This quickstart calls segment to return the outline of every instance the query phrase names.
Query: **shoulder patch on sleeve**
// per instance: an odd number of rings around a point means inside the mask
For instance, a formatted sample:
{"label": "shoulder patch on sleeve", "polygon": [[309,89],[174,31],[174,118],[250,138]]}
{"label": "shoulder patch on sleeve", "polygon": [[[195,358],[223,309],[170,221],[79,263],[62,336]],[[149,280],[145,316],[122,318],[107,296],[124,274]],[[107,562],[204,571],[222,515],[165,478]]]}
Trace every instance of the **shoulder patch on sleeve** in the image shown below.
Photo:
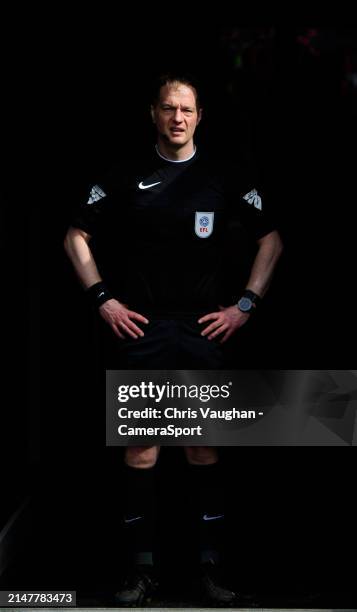
{"label": "shoulder patch on sleeve", "polygon": [[256,189],[254,189],[249,192],[243,196],[243,199],[247,201],[249,204],[253,204],[256,209],[262,210],[262,201]]}
{"label": "shoulder patch on sleeve", "polygon": [[87,204],[92,204],[96,202],[105,197],[106,197],[107,194],[103,191],[99,185],[94,185],[91,189],[89,198],[87,202]]}

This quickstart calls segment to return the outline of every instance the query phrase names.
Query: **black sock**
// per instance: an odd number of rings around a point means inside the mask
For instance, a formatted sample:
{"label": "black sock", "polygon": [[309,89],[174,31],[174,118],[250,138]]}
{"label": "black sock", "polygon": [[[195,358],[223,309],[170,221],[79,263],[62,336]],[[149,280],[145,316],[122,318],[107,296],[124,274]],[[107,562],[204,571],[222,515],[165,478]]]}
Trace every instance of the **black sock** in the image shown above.
{"label": "black sock", "polygon": [[200,555],[200,562],[203,563],[211,562],[216,563],[221,560],[224,547],[223,545],[224,531],[224,491],[221,478],[220,469],[220,463],[206,465],[189,465],[192,497],[195,509],[196,520],[198,524],[198,532]]}
{"label": "black sock", "polygon": [[126,536],[126,546],[130,564],[138,564],[153,565],[153,552],[155,532],[155,467],[142,469],[124,465],[123,510],[124,532]]}

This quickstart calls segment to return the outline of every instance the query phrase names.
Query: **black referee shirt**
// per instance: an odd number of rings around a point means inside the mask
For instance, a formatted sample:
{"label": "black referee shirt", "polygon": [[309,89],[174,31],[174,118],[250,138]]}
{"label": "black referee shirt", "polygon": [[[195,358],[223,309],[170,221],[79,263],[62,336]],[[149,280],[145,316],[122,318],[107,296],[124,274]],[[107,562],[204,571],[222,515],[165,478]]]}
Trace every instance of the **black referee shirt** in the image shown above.
{"label": "black referee shirt", "polygon": [[[84,230],[92,236],[91,247],[101,274],[108,287],[118,300],[143,313],[201,313],[216,309],[223,299],[222,270],[228,237],[232,238],[232,231],[238,244],[244,234],[255,241],[275,229],[271,216],[266,213],[266,203],[247,169],[236,164],[208,159],[197,153],[189,161],[173,162],[163,158],[153,149],[145,160],[136,159],[113,168],[106,176],[90,189],[88,200],[82,203],[72,219],[71,225]],[[236,266],[241,265],[237,257]]]}

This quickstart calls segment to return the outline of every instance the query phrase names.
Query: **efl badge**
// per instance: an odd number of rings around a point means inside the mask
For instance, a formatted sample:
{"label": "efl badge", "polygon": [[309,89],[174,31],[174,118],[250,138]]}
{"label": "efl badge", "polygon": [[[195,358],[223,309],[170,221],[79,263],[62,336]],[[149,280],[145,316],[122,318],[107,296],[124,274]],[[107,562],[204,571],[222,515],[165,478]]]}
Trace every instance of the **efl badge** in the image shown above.
{"label": "efl badge", "polygon": [[196,235],[200,238],[207,238],[212,234],[214,221],[214,212],[196,212],[195,217],[195,231]]}

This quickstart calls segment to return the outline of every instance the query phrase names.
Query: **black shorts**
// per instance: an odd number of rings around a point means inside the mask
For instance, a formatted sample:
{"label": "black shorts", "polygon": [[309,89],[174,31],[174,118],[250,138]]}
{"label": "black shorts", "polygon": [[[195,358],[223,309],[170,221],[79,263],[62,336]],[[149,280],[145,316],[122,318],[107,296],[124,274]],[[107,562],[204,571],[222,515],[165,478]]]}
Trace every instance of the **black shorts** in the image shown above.
{"label": "black shorts", "polygon": [[119,339],[105,322],[101,320],[101,347],[102,359],[107,369],[222,369],[224,365],[224,355],[223,348],[218,339],[209,340],[200,334],[206,325],[197,323],[199,315],[177,318],[158,318],[150,316],[148,325],[140,325],[145,334],[142,338],[134,339],[126,337],[124,341]]}

